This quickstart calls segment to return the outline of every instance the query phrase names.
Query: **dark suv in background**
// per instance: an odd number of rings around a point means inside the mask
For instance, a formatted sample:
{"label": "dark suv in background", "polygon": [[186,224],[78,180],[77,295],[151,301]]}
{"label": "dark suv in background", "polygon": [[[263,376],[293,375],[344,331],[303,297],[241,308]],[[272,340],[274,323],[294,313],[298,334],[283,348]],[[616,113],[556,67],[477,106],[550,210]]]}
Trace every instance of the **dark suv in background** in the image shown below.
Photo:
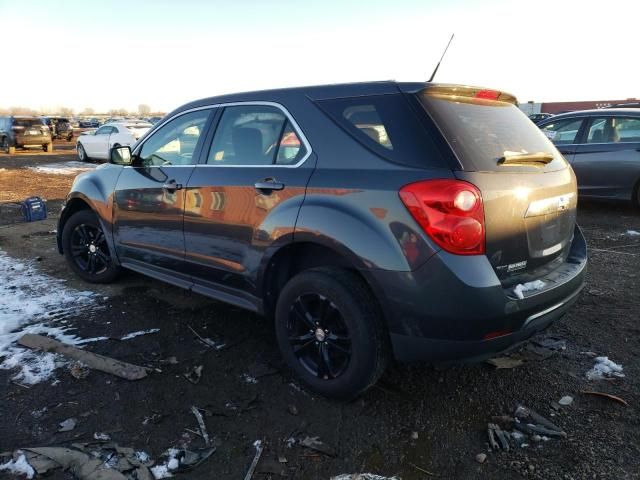
{"label": "dark suv in background", "polygon": [[11,154],[15,153],[16,148],[33,147],[40,147],[46,152],[53,152],[53,147],[52,138],[49,128],[41,117],[25,116],[0,116],[0,147],[7,153]]}
{"label": "dark suv in background", "polygon": [[73,139],[74,131],[69,118],[63,117],[53,117],[44,117],[45,123],[49,127],[53,140],[60,139],[65,139],[66,141],[70,141]]}
{"label": "dark suv in background", "polygon": [[124,267],[272,318],[279,347],[287,363],[310,388],[327,396],[352,397],[377,381],[389,361],[444,361],[486,358],[526,339],[565,313],[583,286],[586,262],[586,241],[576,225],[576,183],[572,169],[542,132],[516,107],[513,95],[479,88],[426,83],[375,82],[254,92],[199,100],[173,111],[131,148],[119,147],[111,150],[111,164],[77,176],[59,220],[57,243],[72,270],[90,282],[112,282]]}

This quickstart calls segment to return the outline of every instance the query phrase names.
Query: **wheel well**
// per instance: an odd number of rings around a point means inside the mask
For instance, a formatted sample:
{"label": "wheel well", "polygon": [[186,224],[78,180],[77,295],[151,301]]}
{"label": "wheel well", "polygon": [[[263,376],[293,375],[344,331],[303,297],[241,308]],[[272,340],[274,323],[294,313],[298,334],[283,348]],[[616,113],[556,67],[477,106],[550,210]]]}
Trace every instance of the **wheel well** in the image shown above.
{"label": "wheel well", "polygon": [[62,230],[63,230],[67,220],[75,213],[82,210],[91,210],[91,208],[83,199],[76,198],[69,201],[65,206],[61,220],[59,225],[60,231],[59,233],[62,234]]}
{"label": "wheel well", "polygon": [[312,243],[301,242],[288,245],[279,250],[270,260],[262,282],[263,288],[264,309],[266,316],[272,316],[274,311],[278,296],[289,279],[302,271],[318,267],[331,266],[347,269],[357,274],[370,289],[366,280],[349,260],[342,255],[327,247]]}

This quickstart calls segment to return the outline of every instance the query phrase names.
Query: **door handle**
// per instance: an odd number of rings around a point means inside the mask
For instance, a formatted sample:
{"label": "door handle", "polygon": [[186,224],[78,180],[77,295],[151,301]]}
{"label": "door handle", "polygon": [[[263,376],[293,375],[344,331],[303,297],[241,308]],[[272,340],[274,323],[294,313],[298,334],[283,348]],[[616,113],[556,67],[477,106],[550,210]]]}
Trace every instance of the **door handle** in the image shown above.
{"label": "door handle", "polygon": [[265,179],[265,180],[257,182],[254,185],[255,189],[262,192],[269,192],[275,190],[282,190],[286,187],[283,183],[275,181],[275,179]]}
{"label": "door handle", "polygon": [[183,188],[182,184],[178,184],[175,180],[171,180],[164,184],[162,188],[165,190],[172,192],[173,191],[180,190]]}

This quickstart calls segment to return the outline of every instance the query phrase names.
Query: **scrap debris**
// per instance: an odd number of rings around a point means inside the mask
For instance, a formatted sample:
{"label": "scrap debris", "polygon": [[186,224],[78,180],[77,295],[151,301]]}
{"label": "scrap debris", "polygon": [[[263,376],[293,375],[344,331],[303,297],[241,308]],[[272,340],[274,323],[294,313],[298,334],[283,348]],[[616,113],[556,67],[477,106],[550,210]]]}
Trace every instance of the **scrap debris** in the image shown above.
{"label": "scrap debris", "polygon": [[566,340],[553,335],[539,335],[532,338],[521,348],[516,351],[497,357],[486,360],[487,363],[499,369],[509,369],[518,367],[530,361],[539,361],[544,360],[558,353],[566,350]]}
{"label": "scrap debris", "polygon": [[58,353],[75,360],[79,360],[88,367],[97,370],[107,373],[129,380],[138,380],[147,376],[147,368],[134,365],[73,347],[48,337],[34,334],[25,334],[17,342],[22,346],[48,352]]}
{"label": "scrap debris", "polygon": [[211,446],[211,441],[206,429],[206,425],[205,424],[204,419],[198,408],[192,405],[191,410],[195,417],[198,423],[201,435],[204,440],[206,446],[209,447]]}
{"label": "scrap debris", "polygon": [[332,477],[330,480],[401,480],[400,478],[395,476],[391,477],[386,477],[374,474],[368,473],[360,473],[358,474],[343,474]]}
{"label": "scrap debris", "polygon": [[190,382],[194,384],[198,384],[202,377],[203,365],[199,365],[194,367],[186,373],[182,375]]}
{"label": "scrap debris", "polygon": [[261,440],[256,440],[253,445],[256,451],[254,457],[246,474],[243,480],[251,480],[263,452],[264,448],[263,444]]}
{"label": "scrap debris", "polygon": [[15,451],[7,463],[0,463],[0,471],[4,470],[23,475],[30,479],[38,475],[48,475],[58,468],[68,471],[79,480],[150,480],[172,476],[172,472],[179,472],[192,469],[198,466],[214,452],[214,448],[191,451],[184,449],[171,449],[164,454],[169,457],[166,463],[154,466],[155,462],[145,451],[122,447],[112,443],[106,444],[94,443],[73,444],[69,447],[51,447],[25,448]]}
{"label": "scrap debris", "polygon": [[69,418],[59,423],[60,429],[59,427],[58,432],[67,432],[72,430],[76,428],[77,422],[78,424],[77,419],[73,418]]}
{"label": "scrap debris", "polygon": [[488,444],[493,451],[500,450],[509,451],[512,446],[518,446],[523,448],[529,445],[525,440],[529,439],[534,442],[547,441],[551,438],[565,438],[567,435],[562,429],[532,410],[523,406],[517,406],[513,417],[507,416],[496,416],[492,417],[493,422],[487,425]]}
{"label": "scrap debris", "polygon": [[592,391],[580,391],[581,394],[597,396],[610,399],[626,406],[629,406],[628,402],[627,402],[623,399],[620,397],[602,392]]}
{"label": "scrap debris", "polygon": [[335,457],[336,453],[334,449],[325,444],[324,442],[320,441],[318,436],[312,437],[307,436],[298,442],[300,445],[313,450],[317,452],[321,453],[330,457]]}

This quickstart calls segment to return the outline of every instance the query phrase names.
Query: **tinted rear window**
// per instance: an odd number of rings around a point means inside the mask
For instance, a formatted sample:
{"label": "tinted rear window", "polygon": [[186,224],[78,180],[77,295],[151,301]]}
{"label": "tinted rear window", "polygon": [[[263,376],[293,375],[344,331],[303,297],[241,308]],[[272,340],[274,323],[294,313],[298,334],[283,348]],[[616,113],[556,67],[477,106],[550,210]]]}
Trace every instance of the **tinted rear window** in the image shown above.
{"label": "tinted rear window", "polygon": [[545,171],[555,170],[563,168],[567,165],[548,138],[513,104],[508,102],[458,97],[454,99],[430,96],[427,90],[416,95],[440,129],[465,170],[474,171],[505,171],[505,167],[499,165],[497,160],[508,154],[545,152],[554,155],[554,160],[544,167]]}
{"label": "tinted rear window", "polygon": [[319,106],[336,122],[360,143],[377,154],[395,163],[417,168],[434,167],[445,167],[446,165],[429,134],[424,128],[402,94],[352,97],[318,101]]}
{"label": "tinted rear window", "polygon": [[36,126],[41,126],[44,124],[42,120],[38,119],[23,119],[15,118],[14,121],[14,125],[17,126],[27,127]]}

